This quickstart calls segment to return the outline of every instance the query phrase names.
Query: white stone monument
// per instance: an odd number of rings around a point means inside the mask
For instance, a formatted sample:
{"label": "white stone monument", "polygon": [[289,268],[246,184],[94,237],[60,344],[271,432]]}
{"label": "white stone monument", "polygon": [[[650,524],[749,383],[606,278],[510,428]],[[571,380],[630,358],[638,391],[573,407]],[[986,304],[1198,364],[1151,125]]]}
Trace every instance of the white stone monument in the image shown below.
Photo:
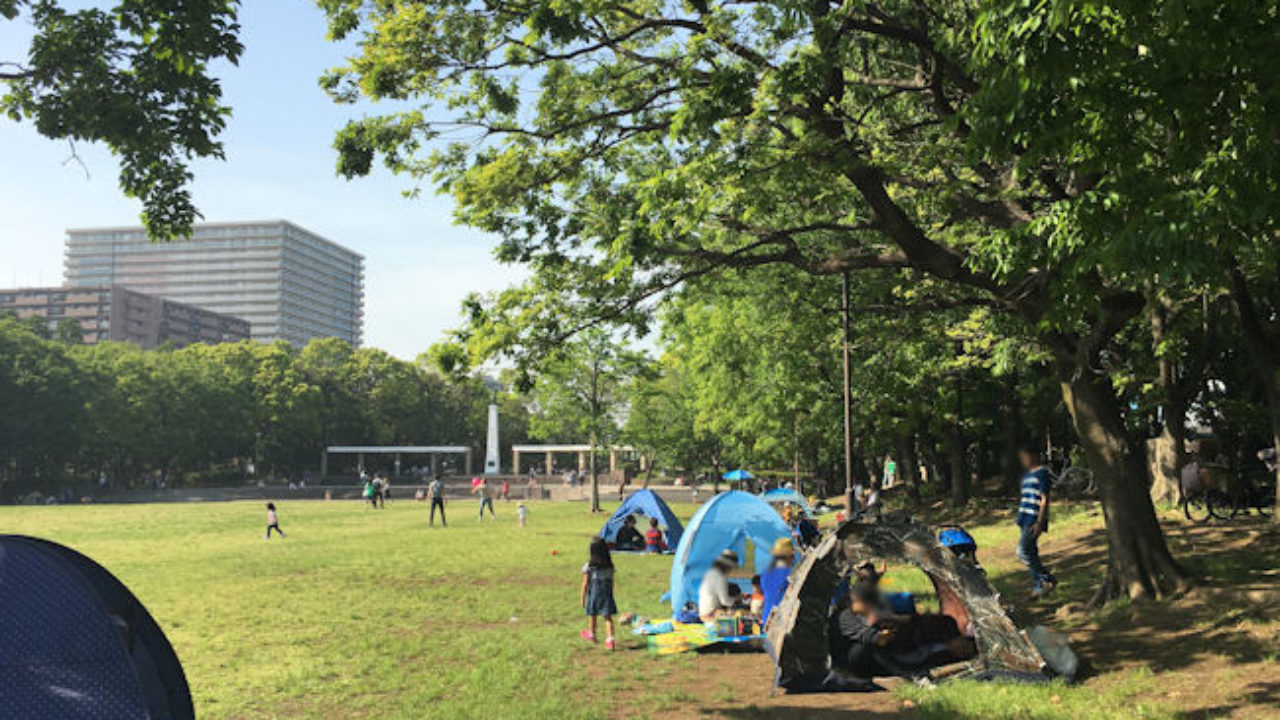
{"label": "white stone monument", "polygon": [[498,404],[489,404],[488,409],[488,425],[484,474],[489,475],[495,475],[500,473],[500,458],[498,412]]}

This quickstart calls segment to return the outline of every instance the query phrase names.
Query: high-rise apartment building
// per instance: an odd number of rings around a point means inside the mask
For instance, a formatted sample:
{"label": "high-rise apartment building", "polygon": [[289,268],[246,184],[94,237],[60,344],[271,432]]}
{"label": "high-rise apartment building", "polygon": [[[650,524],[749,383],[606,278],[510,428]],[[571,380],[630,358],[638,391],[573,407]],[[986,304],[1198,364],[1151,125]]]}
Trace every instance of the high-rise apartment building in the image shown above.
{"label": "high-rise apartment building", "polygon": [[253,339],[265,342],[283,338],[299,346],[314,338],[339,337],[357,346],[361,342],[363,319],[363,256],[286,221],[276,221],[197,224],[190,238],[164,243],[151,243],[141,227],[68,230],[64,277],[70,286],[126,285],[131,289],[245,319],[250,323]]}
{"label": "high-rise apartment building", "polygon": [[11,313],[21,320],[37,319],[47,324],[48,334],[52,337],[61,322],[74,321],[85,345],[107,340],[129,342],[149,349],[168,342],[179,347],[194,343],[215,344],[249,339],[251,330],[248,321],[178,302],[136,292],[121,286],[85,286],[81,287],[26,288],[0,290],[0,313]]}

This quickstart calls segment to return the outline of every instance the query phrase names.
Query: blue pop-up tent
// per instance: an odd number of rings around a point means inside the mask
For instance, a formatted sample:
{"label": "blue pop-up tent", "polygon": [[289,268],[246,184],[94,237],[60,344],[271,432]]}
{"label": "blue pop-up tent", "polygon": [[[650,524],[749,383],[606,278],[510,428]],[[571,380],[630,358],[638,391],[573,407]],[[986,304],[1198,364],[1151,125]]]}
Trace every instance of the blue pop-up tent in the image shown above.
{"label": "blue pop-up tent", "polygon": [[0,535],[0,707],[2,717],[50,720],[192,720],[195,712],[180,662],[159,626],[131,592],[106,569],[70,548],[31,537]]}
{"label": "blue pop-up tent", "polygon": [[795,504],[802,508],[806,516],[812,518],[815,514],[813,508],[806,498],[794,489],[786,488],[777,488],[761,494],[762,499],[771,504]]}
{"label": "blue pop-up tent", "polygon": [[[683,526],[669,507],[658,494],[646,488],[637,491],[628,496],[604,525],[599,533],[606,541],[613,542],[628,516],[637,515],[658,519],[660,526],[665,527],[664,536],[668,549],[675,548],[680,543],[683,533]],[[641,527],[640,532],[645,532],[648,527]]]}
{"label": "blue pop-up tent", "polygon": [[698,589],[703,577],[715,559],[726,549],[733,549],[751,574],[760,574],[769,567],[772,545],[780,538],[791,536],[790,529],[773,508],[759,496],[739,491],[729,491],[716,496],[700,507],[689,523],[677,548],[671,574],[669,598],[677,613],[690,601],[696,602]]}

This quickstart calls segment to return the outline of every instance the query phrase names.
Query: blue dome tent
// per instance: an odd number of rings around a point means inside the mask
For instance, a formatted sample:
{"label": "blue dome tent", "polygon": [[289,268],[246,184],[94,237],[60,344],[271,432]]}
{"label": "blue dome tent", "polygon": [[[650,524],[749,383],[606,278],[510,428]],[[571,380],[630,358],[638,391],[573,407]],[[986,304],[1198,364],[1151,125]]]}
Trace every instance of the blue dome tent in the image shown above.
{"label": "blue dome tent", "polygon": [[772,546],[778,538],[791,538],[790,529],[773,508],[758,496],[740,491],[729,491],[716,496],[704,504],[693,516],[677,548],[671,574],[669,596],[673,609],[678,612],[690,601],[696,602],[699,585],[714,559],[726,548],[732,548],[752,574],[757,574],[768,568]]}
{"label": "blue dome tent", "polygon": [[130,591],[104,568],[70,548],[34,538],[19,536],[0,536],[0,689],[0,707],[5,717],[55,720],[192,720],[194,713],[190,694],[179,660],[158,625]]}
{"label": "blue dome tent", "polygon": [[[601,529],[599,536],[612,543],[629,515],[642,515],[649,518],[657,518],[665,530],[664,538],[669,549],[677,547],[683,535],[683,527],[679,520],[658,494],[647,488],[632,493],[617,509]],[[644,532],[648,529],[641,526],[640,531]]]}
{"label": "blue dome tent", "polygon": [[805,497],[795,490],[787,488],[777,488],[761,494],[762,499],[771,504],[784,504],[788,503],[797,505],[801,507],[806,516],[812,518],[815,514],[814,509]]}

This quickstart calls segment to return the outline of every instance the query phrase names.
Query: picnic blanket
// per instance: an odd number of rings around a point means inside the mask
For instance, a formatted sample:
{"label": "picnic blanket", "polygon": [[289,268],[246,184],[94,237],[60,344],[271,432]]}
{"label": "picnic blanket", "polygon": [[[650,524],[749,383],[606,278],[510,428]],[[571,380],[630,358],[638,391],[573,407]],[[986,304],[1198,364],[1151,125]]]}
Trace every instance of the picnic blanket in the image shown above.
{"label": "picnic blanket", "polygon": [[734,636],[722,636],[717,634],[714,625],[699,623],[682,623],[672,620],[637,628],[636,633],[646,636],[649,653],[661,656],[670,655],[693,651],[723,643],[738,644],[764,639],[762,634]]}

